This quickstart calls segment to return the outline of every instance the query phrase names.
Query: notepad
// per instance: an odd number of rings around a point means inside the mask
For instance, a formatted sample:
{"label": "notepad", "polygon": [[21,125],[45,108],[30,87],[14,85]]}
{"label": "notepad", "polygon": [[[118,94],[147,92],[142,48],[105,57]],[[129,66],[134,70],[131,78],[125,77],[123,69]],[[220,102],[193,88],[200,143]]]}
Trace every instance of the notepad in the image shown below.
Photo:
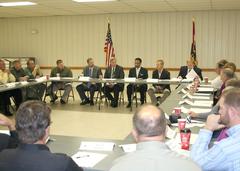
{"label": "notepad", "polygon": [[96,142],[82,141],[79,149],[82,150],[98,151],[113,151],[113,150],[115,143],[111,142]]}
{"label": "notepad", "polygon": [[190,111],[197,113],[206,113],[211,111],[213,109],[209,108],[190,108]]}
{"label": "notepad", "polygon": [[80,151],[78,152],[72,156],[72,158],[76,164],[80,167],[85,167],[89,168],[93,167],[102,160],[106,157],[107,157],[107,154],[96,153]]}

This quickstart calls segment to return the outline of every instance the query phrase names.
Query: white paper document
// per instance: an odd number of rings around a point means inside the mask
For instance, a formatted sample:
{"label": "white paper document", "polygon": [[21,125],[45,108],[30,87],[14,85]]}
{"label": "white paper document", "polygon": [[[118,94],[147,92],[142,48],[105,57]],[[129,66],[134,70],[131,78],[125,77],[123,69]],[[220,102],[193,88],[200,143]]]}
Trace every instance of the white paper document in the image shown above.
{"label": "white paper document", "polygon": [[124,145],[120,145],[118,146],[122,148],[124,152],[128,153],[131,152],[136,151],[136,144],[122,144]]}
{"label": "white paper document", "polygon": [[177,132],[176,131],[172,129],[167,125],[166,130],[166,137],[170,139],[172,139],[176,136]]}
{"label": "white paper document", "polygon": [[40,77],[35,79],[37,83],[38,82],[42,82],[46,81],[46,76],[42,76],[44,77]]}
{"label": "white paper document", "polygon": [[126,82],[129,82],[132,83],[130,82],[135,83],[136,82],[136,78],[134,77],[128,77],[124,78],[125,83]]}
{"label": "white paper document", "polygon": [[56,80],[60,80],[60,77],[50,77],[49,80],[54,80],[52,81]]}
{"label": "white paper document", "polygon": [[210,87],[199,87],[197,91],[198,92],[213,92],[214,90],[214,88]]}
{"label": "white paper document", "polygon": [[196,99],[204,100],[208,100],[211,98],[208,96],[196,96],[190,95],[189,93],[187,94],[181,98],[185,98]]}
{"label": "white paper document", "polygon": [[190,151],[185,150],[181,149],[181,146],[176,139],[172,139],[165,142],[165,144],[173,151],[184,156],[189,157],[190,155]]}
{"label": "white paper document", "polygon": [[25,81],[23,81],[19,82],[23,85],[25,85],[29,84],[29,82]]}
{"label": "white paper document", "polygon": [[192,95],[197,96],[210,96],[212,94],[204,93],[195,93]]}
{"label": "white paper document", "polygon": [[158,79],[154,79],[149,78],[145,81],[149,82],[156,83],[158,82]]}
{"label": "white paper document", "polygon": [[13,87],[17,84],[14,82],[12,83],[7,83],[6,86],[9,87]]}
{"label": "white paper document", "polygon": [[3,134],[10,135],[10,131],[8,130],[0,130],[0,133]]}
{"label": "white paper document", "polygon": [[98,151],[113,151],[113,150],[115,143],[111,142],[96,142],[82,141],[79,149],[82,150]]}
{"label": "white paper document", "polygon": [[90,77],[79,77],[79,81],[84,81],[82,82],[89,81],[90,81]]}
{"label": "white paper document", "polygon": [[202,107],[212,107],[212,103],[214,102],[210,101],[195,101],[193,102],[187,99],[184,100],[179,102],[179,105],[187,104],[191,106]]}
{"label": "white paper document", "polygon": [[191,70],[186,76],[187,79],[191,79],[192,80],[196,77],[198,76],[196,72],[193,70],[195,69],[191,69]]}
{"label": "white paper document", "polygon": [[89,168],[93,167],[107,156],[107,154],[102,154],[98,153],[86,152],[80,151],[78,152],[72,156],[72,158],[78,166],[83,167],[91,167]]}

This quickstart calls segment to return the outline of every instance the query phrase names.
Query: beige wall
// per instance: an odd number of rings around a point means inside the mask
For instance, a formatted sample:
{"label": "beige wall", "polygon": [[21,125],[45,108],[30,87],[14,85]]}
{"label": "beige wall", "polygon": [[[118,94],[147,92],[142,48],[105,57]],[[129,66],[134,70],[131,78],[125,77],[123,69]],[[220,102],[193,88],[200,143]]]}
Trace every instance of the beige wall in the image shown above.
{"label": "beige wall", "polygon": [[112,35],[118,63],[126,67],[132,66],[133,60],[136,56],[143,58],[143,65],[146,67],[155,67],[155,59],[162,58],[165,60],[165,67],[175,68],[185,64],[185,61],[189,55],[190,51],[192,28],[192,17],[194,16],[196,20],[196,28],[197,50],[200,68],[214,68],[216,61],[221,58],[226,58],[240,66],[240,11],[200,11],[198,12],[176,12],[156,13],[142,14],[144,13],[128,14],[97,15],[77,16],[66,16],[44,17],[0,19],[0,56],[36,56],[40,65],[49,66],[54,65],[57,58],[61,58],[65,61],[66,65],[73,66],[83,66],[88,57],[94,57],[97,65],[104,66],[104,55],[103,50],[107,26],[107,17],[111,18]]}

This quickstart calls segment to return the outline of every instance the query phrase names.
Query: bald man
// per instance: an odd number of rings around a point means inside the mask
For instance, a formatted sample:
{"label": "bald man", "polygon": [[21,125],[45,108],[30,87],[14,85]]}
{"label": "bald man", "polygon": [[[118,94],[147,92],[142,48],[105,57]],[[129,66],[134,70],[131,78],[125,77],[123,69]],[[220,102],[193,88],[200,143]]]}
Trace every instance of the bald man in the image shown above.
{"label": "bald man", "polygon": [[137,143],[137,150],[122,157],[121,157],[115,161],[110,171],[158,171],[162,170],[175,171],[179,170],[190,171],[200,171],[201,169],[194,163],[190,160],[170,150],[164,142],[165,141],[166,121],[164,113],[161,109],[156,107],[152,105],[146,105],[139,108],[136,112],[133,117],[133,129],[132,133]]}

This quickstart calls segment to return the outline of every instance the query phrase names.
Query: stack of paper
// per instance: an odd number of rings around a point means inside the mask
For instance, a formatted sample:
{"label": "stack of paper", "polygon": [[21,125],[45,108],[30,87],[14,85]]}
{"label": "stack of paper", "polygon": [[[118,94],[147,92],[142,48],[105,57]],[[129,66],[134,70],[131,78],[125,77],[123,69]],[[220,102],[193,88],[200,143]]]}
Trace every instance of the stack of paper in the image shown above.
{"label": "stack of paper", "polygon": [[214,90],[214,88],[210,87],[199,87],[197,91],[198,92],[213,92]]}
{"label": "stack of paper", "polygon": [[125,80],[123,81],[128,82],[134,82],[132,83],[136,82],[136,78],[134,77],[127,77],[123,79]]}
{"label": "stack of paper", "polygon": [[80,151],[78,152],[72,156],[72,159],[79,165],[77,166],[84,167],[93,167],[107,156],[107,154],[94,153],[90,152],[84,152]]}
{"label": "stack of paper", "polygon": [[192,80],[198,76],[196,72],[195,73],[194,69],[191,69],[191,70],[186,76],[187,79],[191,79]]}
{"label": "stack of paper", "polygon": [[113,150],[115,143],[111,142],[94,142],[82,141],[79,149],[82,150],[100,151],[113,151]]}
{"label": "stack of paper", "polygon": [[188,93],[189,94],[184,95],[182,98],[196,99],[204,100],[208,100],[211,98],[208,96],[193,96]]}
{"label": "stack of paper", "polygon": [[60,77],[51,77],[48,79],[53,81],[56,80],[60,80]]}
{"label": "stack of paper", "polygon": [[80,76],[79,81],[89,81],[90,79],[90,77],[81,77]]}

